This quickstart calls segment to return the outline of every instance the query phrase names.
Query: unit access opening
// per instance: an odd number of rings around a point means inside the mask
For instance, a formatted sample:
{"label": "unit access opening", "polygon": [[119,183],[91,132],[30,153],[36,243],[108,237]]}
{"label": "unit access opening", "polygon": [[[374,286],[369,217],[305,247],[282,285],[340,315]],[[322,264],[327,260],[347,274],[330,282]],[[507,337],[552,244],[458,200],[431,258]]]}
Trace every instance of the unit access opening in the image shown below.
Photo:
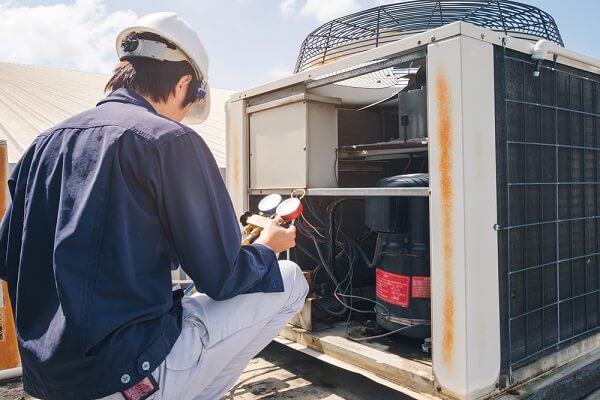
{"label": "unit access opening", "polygon": [[[289,176],[305,183],[304,213],[297,221],[297,245],[286,256],[301,266],[310,285],[310,292],[304,310],[291,322],[295,327],[286,334],[291,339],[322,347],[322,338],[341,337],[371,349],[414,361],[416,367],[425,366],[427,379],[431,384],[431,302],[429,252],[429,209],[427,196],[373,196],[372,188],[428,189],[428,153],[426,56],[423,50],[360,67],[355,72],[344,71],[308,82],[305,93],[288,95],[288,100],[272,100],[266,105],[252,105],[250,116],[250,209],[256,209],[264,194],[272,192],[285,193],[278,186],[290,187]],[[278,118],[290,129],[300,131],[293,141],[279,135],[280,144],[285,145],[285,163],[275,155],[265,160],[266,133]],[[283,172],[292,162],[296,170],[287,174]],[[294,152],[302,144],[304,153]],[[295,160],[305,163],[300,168]],[[344,352],[342,346],[335,351]],[[263,119],[272,125],[262,124]]]}
{"label": "unit access opening", "polygon": [[[352,71],[341,73],[342,77],[351,76],[338,82],[335,74],[315,81],[307,85],[309,93],[340,99],[341,103],[338,110],[336,161],[336,184],[340,187],[375,187],[378,181],[386,177],[427,171],[427,160],[428,140],[427,129],[426,58],[423,50],[378,61],[368,66],[357,67],[356,71],[368,71],[360,75],[353,76]],[[326,86],[321,81],[334,81]],[[378,70],[378,65],[386,67]]]}

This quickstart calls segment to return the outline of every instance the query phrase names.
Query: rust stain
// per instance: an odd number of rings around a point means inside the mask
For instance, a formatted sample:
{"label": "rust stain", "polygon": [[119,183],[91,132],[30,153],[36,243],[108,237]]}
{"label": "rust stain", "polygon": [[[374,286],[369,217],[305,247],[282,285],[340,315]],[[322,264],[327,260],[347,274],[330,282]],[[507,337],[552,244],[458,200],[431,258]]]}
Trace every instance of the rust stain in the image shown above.
{"label": "rust stain", "polygon": [[[19,365],[19,356],[17,344],[14,320],[6,282],[0,281],[0,296],[2,296],[4,301],[0,302],[5,306],[0,307],[0,370],[14,368]],[[9,195],[7,182],[8,178],[7,149],[7,145],[4,141],[0,146],[0,215],[3,216],[7,208]]]}
{"label": "rust stain", "polygon": [[346,57],[342,56],[336,56],[338,57],[334,57],[328,58],[324,60],[319,61],[312,65],[311,68],[313,68],[328,64],[335,62]]}
{"label": "rust stain", "polygon": [[443,322],[442,351],[444,363],[448,365],[452,362],[454,351],[455,303],[453,287],[454,287],[452,266],[453,250],[453,222],[452,218],[453,206],[453,177],[452,172],[453,164],[452,151],[453,147],[452,134],[452,102],[447,79],[442,71],[439,71],[436,77],[436,90],[438,105],[439,130],[438,134],[440,153],[438,167],[440,175],[442,219],[443,280],[444,284],[443,301]]}
{"label": "rust stain", "polygon": [[234,156],[233,165],[233,175],[234,187],[236,190],[239,186],[239,155],[238,157],[239,140],[237,135],[233,135],[233,158]]}
{"label": "rust stain", "polygon": [[8,188],[7,184],[8,180],[8,175],[7,152],[7,146],[5,142],[0,144],[0,183],[2,186],[0,189],[0,216],[3,216],[6,211],[8,203]]}

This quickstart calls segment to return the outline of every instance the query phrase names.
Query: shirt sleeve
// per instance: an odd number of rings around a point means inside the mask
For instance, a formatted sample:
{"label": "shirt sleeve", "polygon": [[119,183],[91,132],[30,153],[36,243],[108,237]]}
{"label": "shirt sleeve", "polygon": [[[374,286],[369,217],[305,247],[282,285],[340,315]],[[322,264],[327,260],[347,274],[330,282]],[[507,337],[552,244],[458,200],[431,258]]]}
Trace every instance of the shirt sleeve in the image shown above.
{"label": "shirt sleeve", "polygon": [[160,208],[162,222],[174,245],[181,267],[193,280],[198,290],[217,300],[224,300],[243,293],[283,291],[283,284],[276,256],[270,248],[257,244],[241,246],[241,235],[232,203],[213,156],[203,140],[195,133],[187,132],[171,139],[161,146],[158,154],[160,174]]}

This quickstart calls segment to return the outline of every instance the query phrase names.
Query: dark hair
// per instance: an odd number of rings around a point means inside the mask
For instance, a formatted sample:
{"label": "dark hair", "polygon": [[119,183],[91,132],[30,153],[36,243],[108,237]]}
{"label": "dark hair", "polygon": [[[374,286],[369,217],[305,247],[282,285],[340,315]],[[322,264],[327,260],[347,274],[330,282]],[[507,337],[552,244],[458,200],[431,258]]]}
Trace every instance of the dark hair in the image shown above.
{"label": "dark hair", "polygon": [[[189,85],[183,105],[185,106],[195,101],[196,97],[198,81],[196,74],[190,63],[186,61],[161,61],[148,58],[135,57],[119,62],[115,68],[112,76],[105,87],[105,92],[111,92],[121,88],[126,88],[131,89],[143,96],[150,97],[153,101],[160,102],[165,102],[179,80],[183,76],[188,75],[192,75],[192,80]],[[134,33],[127,36],[143,39],[147,39],[156,40],[165,43],[169,46],[174,46],[157,35],[150,33]]]}

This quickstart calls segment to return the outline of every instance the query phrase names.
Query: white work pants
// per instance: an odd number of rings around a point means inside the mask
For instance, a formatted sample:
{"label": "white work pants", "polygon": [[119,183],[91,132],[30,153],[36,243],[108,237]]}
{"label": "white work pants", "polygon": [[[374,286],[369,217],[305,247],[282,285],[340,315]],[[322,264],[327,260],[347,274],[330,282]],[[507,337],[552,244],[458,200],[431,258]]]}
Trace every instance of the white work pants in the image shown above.
{"label": "white work pants", "polygon": [[[285,325],[301,308],[308,291],[308,285],[299,267],[293,262],[284,260],[279,262],[285,291],[280,293],[259,293],[240,295],[225,301],[215,301],[202,294],[184,298],[183,303],[183,326],[181,334],[165,361],[152,374],[161,388],[149,399],[156,400],[218,400],[233,386],[251,359],[272,341]],[[123,400],[122,394],[114,394],[102,400]]]}

